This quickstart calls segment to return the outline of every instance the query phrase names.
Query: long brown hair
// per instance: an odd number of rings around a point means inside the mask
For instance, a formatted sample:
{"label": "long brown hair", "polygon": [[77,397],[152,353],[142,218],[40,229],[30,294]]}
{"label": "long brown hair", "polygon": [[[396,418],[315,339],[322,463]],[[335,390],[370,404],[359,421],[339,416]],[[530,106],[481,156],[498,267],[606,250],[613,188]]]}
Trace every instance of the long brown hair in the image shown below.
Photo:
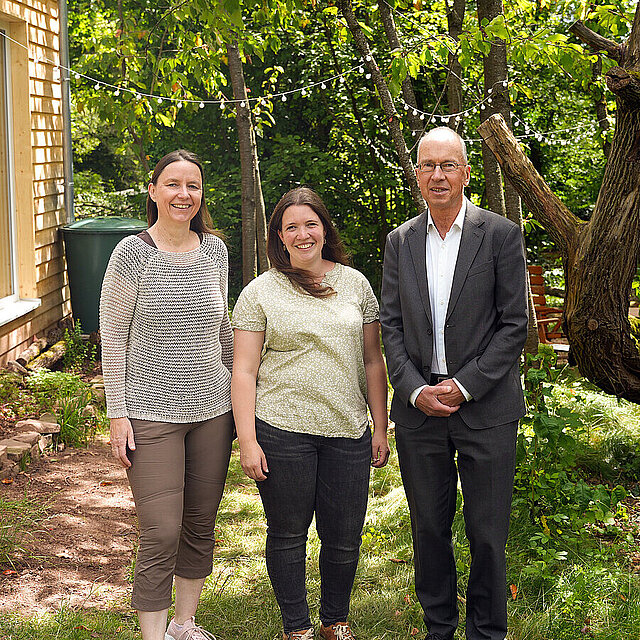
{"label": "long brown hair", "polygon": [[[190,229],[194,231],[200,235],[204,233],[210,233],[221,237],[222,235],[214,229],[210,214],[204,196],[204,172],[202,164],[199,158],[192,152],[182,149],[178,149],[167,154],[159,160],[154,169],[150,182],[156,186],[160,175],[165,168],[174,162],[181,161],[187,161],[196,165],[200,172],[203,190],[200,207],[197,213],[190,221]],[[158,220],[158,207],[148,194],[146,202],[146,207],[148,226],[151,227]]]}
{"label": "long brown hair", "polygon": [[267,254],[272,266],[287,276],[293,285],[315,297],[322,298],[335,294],[334,290],[328,286],[315,283],[313,274],[306,270],[295,268],[291,264],[289,255],[282,243],[278,232],[282,230],[282,221],[284,213],[289,206],[307,205],[319,216],[325,235],[325,243],[322,249],[322,258],[327,260],[345,265],[349,264],[349,256],[335,227],[324,203],[317,193],[308,187],[297,187],[285,193],[275,207],[269,221],[267,243]]}

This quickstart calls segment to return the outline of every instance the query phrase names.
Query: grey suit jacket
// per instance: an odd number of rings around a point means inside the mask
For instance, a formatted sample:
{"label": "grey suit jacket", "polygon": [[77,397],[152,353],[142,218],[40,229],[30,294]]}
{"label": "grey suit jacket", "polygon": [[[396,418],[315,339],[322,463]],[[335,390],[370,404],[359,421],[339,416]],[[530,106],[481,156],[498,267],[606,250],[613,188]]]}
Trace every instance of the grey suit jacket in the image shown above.
{"label": "grey suit jacket", "polygon": [[[526,267],[520,229],[508,219],[477,207],[467,200],[467,208],[446,318],[445,331],[445,346],[448,372],[451,377],[455,376],[474,398],[462,404],[459,414],[470,428],[480,429],[516,421],[524,415],[525,408],[518,364],[527,333]],[[388,234],[385,250],[380,319],[388,369],[394,392],[390,418],[399,425],[417,429],[428,417],[410,404],[409,396],[417,388],[428,383],[431,370],[433,343],[431,314],[426,267],[426,245],[427,213],[422,213]]]}

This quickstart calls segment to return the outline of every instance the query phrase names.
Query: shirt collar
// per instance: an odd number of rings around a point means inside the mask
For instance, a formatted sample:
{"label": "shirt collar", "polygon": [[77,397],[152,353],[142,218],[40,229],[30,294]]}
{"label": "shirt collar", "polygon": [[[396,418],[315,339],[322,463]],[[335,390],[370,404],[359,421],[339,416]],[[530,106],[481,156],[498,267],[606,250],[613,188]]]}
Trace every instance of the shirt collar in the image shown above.
{"label": "shirt collar", "polygon": [[[462,205],[451,227],[450,231],[455,227],[460,231],[462,231],[467,206],[466,205],[466,199],[467,198],[463,197]],[[427,209],[427,233],[432,228],[437,230],[433,222],[430,211]]]}

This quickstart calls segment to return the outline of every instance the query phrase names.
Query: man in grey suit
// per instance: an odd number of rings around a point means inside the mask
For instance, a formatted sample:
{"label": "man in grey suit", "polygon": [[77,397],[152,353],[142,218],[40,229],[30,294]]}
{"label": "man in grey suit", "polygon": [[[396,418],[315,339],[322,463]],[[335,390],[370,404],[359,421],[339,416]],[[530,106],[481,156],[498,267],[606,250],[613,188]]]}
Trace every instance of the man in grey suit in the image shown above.
{"label": "man in grey suit", "polygon": [[411,516],[414,551],[416,593],[424,611],[424,618],[429,632],[425,640],[452,640],[458,623],[456,575],[451,528],[456,506],[458,474],[462,485],[465,524],[472,560],[466,599],[466,640],[504,640],[507,631],[506,608],[507,595],[505,549],[508,532],[514,472],[517,425],[525,410],[518,363],[527,333],[527,308],[523,244],[519,227],[505,218],[475,206],[462,194],[471,177],[464,142],[452,129],[440,127],[427,132],[418,145],[417,179],[429,209],[391,232],[386,242],[382,291],[381,322],[390,380],[395,390],[390,415],[396,426],[396,440],[402,476]]}

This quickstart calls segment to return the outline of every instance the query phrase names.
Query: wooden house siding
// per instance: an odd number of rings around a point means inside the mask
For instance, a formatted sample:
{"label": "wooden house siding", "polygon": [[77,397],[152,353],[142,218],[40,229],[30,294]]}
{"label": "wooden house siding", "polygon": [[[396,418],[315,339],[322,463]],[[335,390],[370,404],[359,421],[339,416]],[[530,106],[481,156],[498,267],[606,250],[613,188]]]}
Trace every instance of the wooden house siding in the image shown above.
{"label": "wooden house siding", "polygon": [[[18,1],[0,0],[0,21],[10,27],[9,35],[29,48],[28,52],[16,44],[9,45],[13,93],[12,97],[14,162],[16,178],[16,207],[21,218],[18,224],[19,293],[21,298],[39,298],[41,303],[38,308],[0,327],[0,365],[12,358],[29,344],[35,335],[42,335],[70,312],[69,293],[61,238],[58,229],[67,221],[64,207],[62,89],[60,80],[51,61],[59,63],[59,18],[57,1],[45,0],[40,2],[33,0]],[[20,141],[14,136],[19,127],[30,133]],[[42,59],[36,63],[33,59],[34,54]],[[30,189],[22,189],[28,182]]]}

